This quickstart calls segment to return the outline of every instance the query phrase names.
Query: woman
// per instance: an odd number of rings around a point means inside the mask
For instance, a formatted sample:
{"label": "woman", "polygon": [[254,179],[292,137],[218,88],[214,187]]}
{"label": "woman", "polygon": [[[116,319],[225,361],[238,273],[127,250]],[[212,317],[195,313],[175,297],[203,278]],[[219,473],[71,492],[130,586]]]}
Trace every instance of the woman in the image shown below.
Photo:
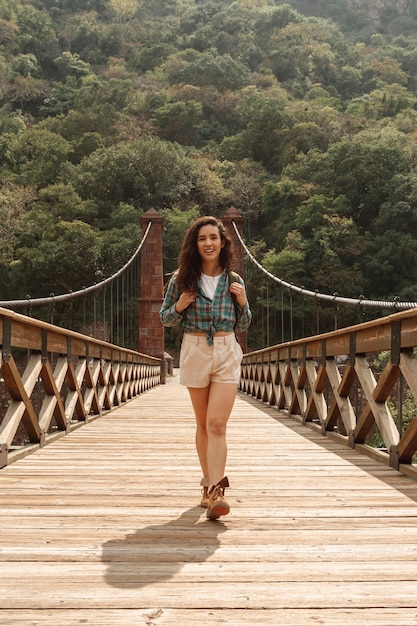
{"label": "woman", "polygon": [[196,419],[196,448],[203,474],[201,482],[203,489],[202,506],[207,508],[206,516],[212,520],[229,513],[230,507],[224,496],[224,489],[230,485],[225,474],[227,452],[226,427],[233,406],[240,377],[242,350],[235,336],[235,331],[244,331],[250,324],[252,315],[248,303],[243,280],[236,273],[234,282],[229,279],[232,261],[232,243],[221,221],[211,216],[204,216],[197,219],[186,232],[179,258],[179,268],[173,275],[169,283],[160,313],[161,322],[168,327],[181,323],[184,331],[180,354],[180,382],[188,388]]}

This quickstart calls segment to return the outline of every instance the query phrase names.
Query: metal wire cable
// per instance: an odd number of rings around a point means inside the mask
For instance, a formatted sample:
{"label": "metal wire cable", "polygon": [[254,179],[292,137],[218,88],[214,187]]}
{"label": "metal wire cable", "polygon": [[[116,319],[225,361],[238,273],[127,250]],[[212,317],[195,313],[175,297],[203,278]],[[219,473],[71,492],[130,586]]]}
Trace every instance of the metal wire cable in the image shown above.
{"label": "metal wire cable", "polygon": [[28,306],[30,307],[51,304],[55,305],[55,303],[73,300],[78,297],[83,296],[85,299],[88,294],[96,292],[103,287],[112,283],[123,274],[139,255],[152,225],[152,222],[149,222],[143,237],[137,249],[128,261],[114,274],[100,282],[80,290],[59,295],[53,295],[48,297],[36,298],[33,299],[29,296],[24,299],[4,301],[0,301],[0,307],[7,308],[16,308]]}
{"label": "metal wire cable", "polygon": [[336,306],[336,303],[340,303],[359,306],[360,307],[374,307],[390,309],[408,309],[417,307],[417,302],[386,301],[380,300],[368,300],[362,297],[355,299],[354,298],[342,297],[336,294],[331,295],[309,290],[287,282],[275,276],[260,264],[251,253],[244,242],[237,227],[236,223],[232,219],[232,224],[239,240],[246,253],[253,263],[266,275],[280,285],[289,289],[293,292],[301,294],[303,296],[309,296],[314,298],[317,303],[321,300],[331,302]]}

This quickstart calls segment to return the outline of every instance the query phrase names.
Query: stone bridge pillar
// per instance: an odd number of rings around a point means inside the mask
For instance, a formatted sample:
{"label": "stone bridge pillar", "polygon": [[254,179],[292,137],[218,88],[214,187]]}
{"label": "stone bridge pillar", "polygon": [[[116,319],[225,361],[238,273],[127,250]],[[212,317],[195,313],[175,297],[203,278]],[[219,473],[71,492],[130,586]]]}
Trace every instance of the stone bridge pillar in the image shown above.
{"label": "stone bridge pillar", "polygon": [[[245,218],[241,216],[235,207],[231,206],[226,212],[224,216],[221,219],[231,238],[233,244],[234,266],[232,269],[241,275],[243,279],[245,279],[244,270],[244,251],[232,223],[235,222],[238,231],[242,236]],[[245,353],[247,350],[247,339],[246,332],[238,334],[240,345]]]}
{"label": "stone bridge pillar", "polygon": [[140,220],[143,237],[150,221],[152,225],[144,244],[141,253],[140,295],[139,300],[139,343],[138,350],[142,353],[150,355],[161,359],[162,363],[161,373],[162,377],[161,382],[165,384],[164,351],[164,328],[160,321],[159,312],[163,298],[163,271],[162,238],[164,219],[159,216],[155,209],[150,208]]}

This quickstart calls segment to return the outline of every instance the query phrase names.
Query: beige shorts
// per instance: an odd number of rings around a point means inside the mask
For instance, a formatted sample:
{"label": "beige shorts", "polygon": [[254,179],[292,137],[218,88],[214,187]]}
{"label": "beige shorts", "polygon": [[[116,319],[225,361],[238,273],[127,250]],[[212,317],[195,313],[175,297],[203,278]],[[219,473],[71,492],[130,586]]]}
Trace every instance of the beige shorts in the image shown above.
{"label": "beige shorts", "polygon": [[236,340],[234,333],[222,336],[213,336],[213,344],[209,345],[205,336],[196,336],[189,333],[184,333],[181,346],[180,357],[180,383],[186,387],[201,388],[206,387],[212,382],[239,384],[241,372],[241,365],[243,354],[242,348]]}

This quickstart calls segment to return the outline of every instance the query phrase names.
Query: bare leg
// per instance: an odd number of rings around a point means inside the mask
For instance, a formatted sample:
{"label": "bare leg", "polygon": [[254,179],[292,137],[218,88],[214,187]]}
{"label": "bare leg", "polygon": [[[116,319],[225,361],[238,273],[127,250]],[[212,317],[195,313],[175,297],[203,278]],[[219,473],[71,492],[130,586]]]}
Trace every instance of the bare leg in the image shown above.
{"label": "bare leg", "polygon": [[207,432],[208,436],[207,457],[209,472],[210,484],[215,485],[224,477],[227,457],[226,426],[235,400],[237,388],[237,384],[231,384],[217,383],[213,382],[210,386],[209,400],[207,414]]}
{"label": "bare leg", "polygon": [[196,417],[197,426],[196,437],[196,448],[204,476],[209,475],[211,486],[216,484],[224,477],[227,455],[226,430],[227,424],[236,396],[237,384],[211,383],[207,388],[188,388]]}
{"label": "bare leg", "polygon": [[196,419],[196,434],[195,439],[197,452],[202,470],[203,476],[208,477],[209,473],[207,459],[207,426],[206,428],[208,399],[210,386],[203,388],[188,388]]}

